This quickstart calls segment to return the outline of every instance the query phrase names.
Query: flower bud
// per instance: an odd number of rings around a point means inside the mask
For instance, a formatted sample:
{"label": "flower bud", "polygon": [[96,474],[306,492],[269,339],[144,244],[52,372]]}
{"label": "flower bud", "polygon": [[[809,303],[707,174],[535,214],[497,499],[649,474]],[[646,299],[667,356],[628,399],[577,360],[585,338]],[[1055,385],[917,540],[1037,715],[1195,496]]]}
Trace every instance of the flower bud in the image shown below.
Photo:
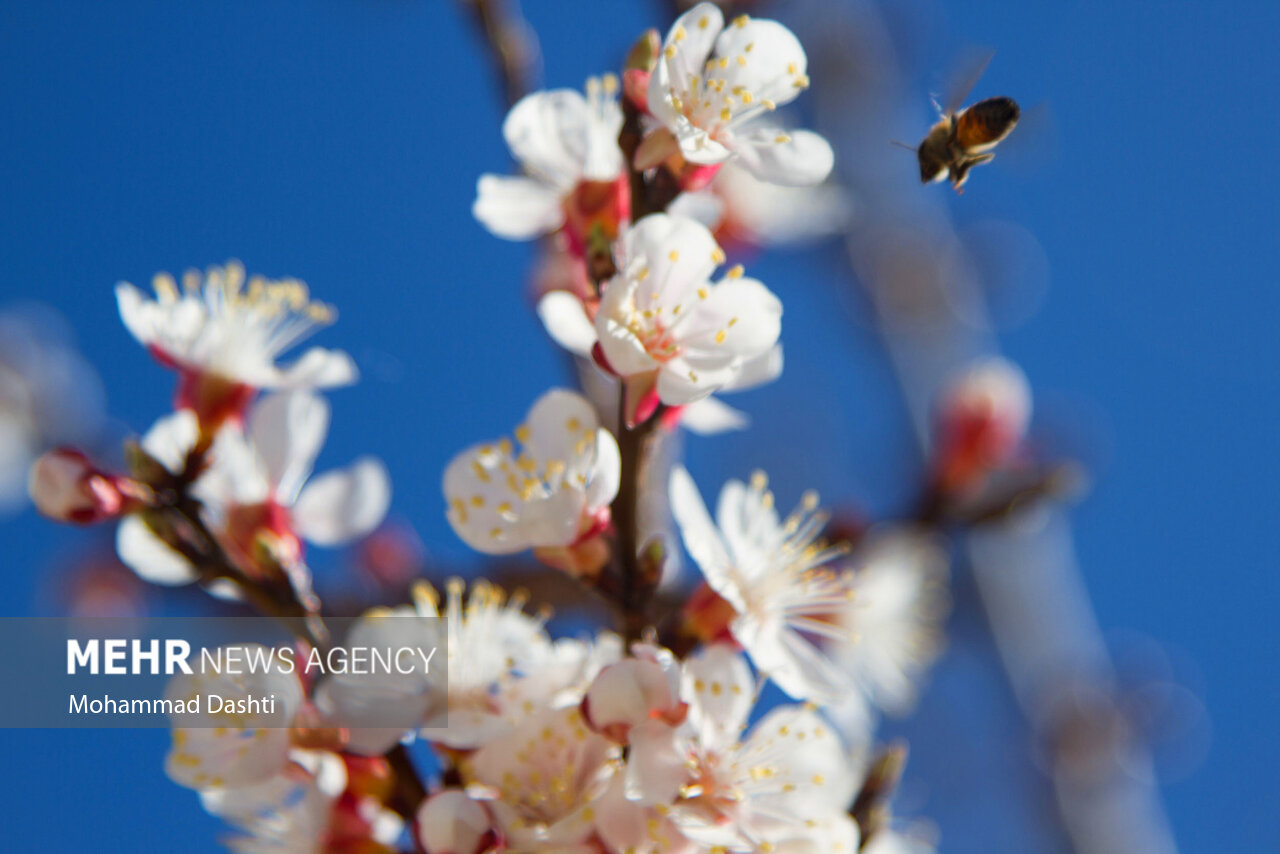
{"label": "flower bud", "polygon": [[1031,393],[1025,377],[1019,368],[1009,361],[997,357],[981,361],[969,367],[949,385],[942,396],[938,419],[936,473],[940,487],[947,492],[965,489],[972,486],[993,470],[1007,464],[1017,451],[1026,433],[1031,411]]}
{"label": "flower bud", "polygon": [[688,707],[679,699],[680,670],[674,656],[665,648],[637,643],[633,648],[634,657],[625,659],[602,669],[588,690],[582,704],[583,717],[591,728],[619,743],[626,744],[631,728],[652,720],[660,720],[674,726],[684,720]]}
{"label": "flower bud", "polygon": [[495,844],[496,836],[488,809],[459,790],[452,789],[440,792],[427,799],[417,811],[417,830],[419,841],[428,854],[480,854]]}
{"label": "flower bud", "polygon": [[29,479],[29,493],[38,510],[43,514],[55,520],[86,524],[100,521],[120,515],[125,508],[126,498],[119,489],[117,478],[94,467],[85,455],[78,450],[63,448],[45,453],[33,464]]}
{"label": "flower bud", "polygon": [[601,534],[595,534],[575,541],[572,545],[557,547],[538,547],[533,550],[534,557],[546,566],[562,571],[575,578],[594,580],[608,562],[612,553],[608,538]]}
{"label": "flower bud", "polygon": [[655,68],[662,45],[661,36],[656,29],[649,29],[633,44],[626,59],[625,66],[626,71],[638,71],[646,73],[650,72]]}

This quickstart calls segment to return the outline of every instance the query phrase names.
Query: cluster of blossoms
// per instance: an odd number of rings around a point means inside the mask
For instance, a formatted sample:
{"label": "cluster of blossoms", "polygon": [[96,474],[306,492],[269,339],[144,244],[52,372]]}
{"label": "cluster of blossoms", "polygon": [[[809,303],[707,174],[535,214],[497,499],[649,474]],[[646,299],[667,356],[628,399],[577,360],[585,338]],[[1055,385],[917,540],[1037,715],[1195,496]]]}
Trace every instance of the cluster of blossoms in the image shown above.
{"label": "cluster of blossoms", "polygon": [[[415,667],[411,673],[183,677],[170,686],[175,698],[213,689],[228,698],[274,693],[281,705],[271,716],[241,715],[174,729],[167,773],[242,832],[230,844],[243,851],[423,851],[429,854],[592,854],[909,851],[916,845],[889,827],[880,802],[875,823],[861,826],[876,710],[904,711],[937,649],[945,599],[945,552],[910,526],[862,534],[853,544],[829,540],[830,518],[810,492],[783,516],[763,472],[723,484],[713,515],[686,469],[664,464],[652,447],[680,428],[706,433],[744,426],[746,418],[714,397],[771,381],[782,373],[781,301],[725,251],[830,231],[847,212],[821,185],[832,168],[832,148],[817,134],[773,125],[770,114],[808,87],[805,51],[779,22],[741,17],[726,23],[716,6],[702,2],[677,20],[663,41],[648,35],[623,74],[592,78],[585,91],[538,91],[514,105],[502,130],[525,175],[481,177],[474,215],[499,237],[552,236],[545,249],[560,261],[536,308],[551,338],[581,359],[588,395],[556,388],[538,398],[510,437],[481,442],[459,453],[442,474],[447,520],[465,544],[490,556],[526,553],[597,591],[622,613],[621,629],[553,640],[542,613],[484,581],[415,585],[413,604],[366,612],[350,635],[368,646],[446,647],[448,668]],[[330,412],[317,391],[354,382],[355,366],[346,354],[314,347],[285,367],[278,357],[334,317],[297,280],[250,279],[234,264],[175,280],[158,276],[153,299],[126,283],[116,293],[129,332],[179,377],[174,408],[131,449],[128,472],[104,471],[76,450],[47,453],[32,470],[31,493],[45,514],[78,523],[117,519],[119,556],[143,578],[161,584],[199,582],[213,593],[318,621],[303,543],[332,546],[370,534],[387,513],[391,489],[384,467],[372,458],[311,478]],[[1024,385],[1003,365],[986,365],[960,380],[943,405],[936,485],[950,496],[966,494],[1014,456],[1029,412]],[[658,586],[680,587],[671,558],[678,538],[639,530],[639,504],[666,504],[702,580],[672,614],[653,614]],[[416,780],[404,745],[429,744],[439,776]],[[770,710],[758,704],[769,681],[791,700]],[[306,633],[298,642],[316,649],[324,638]]]}
{"label": "cluster of blossoms", "polygon": [[[128,474],[103,472],[76,450],[59,450],[43,456],[32,469],[31,493],[39,508],[49,516],[81,522],[120,518],[116,545],[120,558],[146,580],[167,586],[201,581],[221,596],[238,597],[245,582],[268,582],[291,586],[303,600],[310,596],[303,541],[329,547],[368,534],[383,520],[390,502],[390,480],[382,463],[368,456],[341,470],[310,477],[328,430],[330,407],[314,390],[353,383],[358,372],[347,354],[313,347],[287,368],[278,365],[278,356],[334,318],[332,308],[310,300],[306,285],[296,280],[247,279],[239,263],[185,274],[181,287],[167,274],[154,278],[154,300],[127,282],[117,286],[118,307],[127,329],[157,360],[178,373],[174,412],[160,419],[132,449]],[[184,543],[167,515],[178,493],[196,509],[193,520],[204,527],[213,543]],[[232,572],[211,573],[204,560],[213,546],[230,558]]]}

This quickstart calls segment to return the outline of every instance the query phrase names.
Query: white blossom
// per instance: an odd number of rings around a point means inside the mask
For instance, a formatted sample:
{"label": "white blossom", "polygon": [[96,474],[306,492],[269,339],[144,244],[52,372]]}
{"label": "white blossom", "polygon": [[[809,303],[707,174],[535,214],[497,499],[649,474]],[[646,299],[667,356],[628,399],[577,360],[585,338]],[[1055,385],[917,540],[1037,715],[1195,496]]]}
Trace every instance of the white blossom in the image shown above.
{"label": "white blossom", "polygon": [[641,399],[652,392],[668,406],[681,406],[703,399],[722,389],[742,386],[760,366],[756,361],[772,351],[780,334],[782,303],[759,281],[744,277],[741,267],[734,267],[715,283],[709,278],[726,257],[706,228],[693,220],[663,214],[647,215],[622,237],[618,274],[606,284],[595,322],[599,344],[609,368],[626,381],[631,404],[627,411],[634,416]]}
{"label": "white blossom", "polygon": [[[169,683],[164,696],[168,701],[197,702],[200,712],[173,713],[172,747],[166,760],[166,774],[179,785],[197,789],[216,789],[260,783],[280,774],[289,764],[291,741],[290,726],[305,697],[296,673],[286,673],[280,666],[250,667],[248,661],[265,661],[274,651],[257,644],[239,644],[219,649],[216,660],[190,674],[178,674]],[[207,708],[210,694],[232,701],[275,696],[271,708],[251,709],[245,713]],[[242,666],[215,666],[233,653]]]}
{"label": "white blossom", "polygon": [[672,471],[669,487],[672,511],[680,527],[685,546],[702,571],[709,586],[733,608],[735,614],[728,627],[734,639],[744,648],[754,664],[793,698],[831,704],[844,695],[851,684],[846,674],[825,654],[814,638],[842,639],[848,634],[833,622],[848,606],[851,595],[849,574],[825,566],[845,550],[825,545],[819,538],[827,516],[816,511],[817,495],[807,493],[801,507],[784,520],[780,519],[763,473],[755,474],[748,485],[732,479],[722,489],[717,510],[717,525],[713,523],[694,481],[682,466]]}
{"label": "white blossom", "polygon": [[693,164],[715,165],[734,159],[761,180],[784,185],[814,185],[826,178],[833,164],[833,152],[823,137],[808,131],[786,131],[760,118],[792,100],[809,85],[806,53],[792,32],[778,22],[740,16],[725,27],[722,12],[712,3],[702,2],[681,16],[670,29],[648,86],[648,109],[663,127],[642,144],[642,166],[656,164],[671,147]]}
{"label": "white blossom", "polygon": [[[410,605],[393,608],[375,608],[365,613],[349,630],[344,644],[352,648],[414,650],[414,654],[389,672],[374,670],[332,674],[318,684],[315,691],[316,703],[327,725],[339,727],[344,731],[344,749],[360,755],[378,756],[395,746],[406,734],[447,713],[448,694],[445,656],[435,656],[431,651],[442,649],[447,631],[433,612],[422,613]],[[424,662],[421,655],[431,655]]]}
{"label": "white blossom", "polygon": [[670,213],[691,217],[704,224],[728,245],[739,243],[763,247],[794,246],[839,233],[847,224],[852,213],[847,190],[828,182],[813,186],[791,187],[761,181],[744,168],[730,162],[720,169],[707,187],[696,192],[681,194],[668,208]]}
{"label": "white blossom", "polygon": [[165,273],[153,278],[154,300],[131,284],[122,282],[115,288],[120,314],[129,332],[161,361],[176,368],[185,378],[179,393],[182,405],[201,410],[213,405],[216,396],[219,404],[234,405],[220,398],[232,396],[242,405],[245,396],[232,394],[237,389],[291,389],[322,388],[351,384],[358,376],[353,360],[343,352],[312,347],[288,367],[276,364],[279,357],[320,328],[333,322],[334,314],[331,307],[311,301],[306,285],[295,279],[275,281],[256,276],[245,282],[245,268],[234,262],[224,267],[211,267],[202,275],[190,270],[179,285]]}
{"label": "white blossom", "polygon": [[[566,290],[550,290],[538,301],[537,310],[547,332],[557,344],[583,359],[589,359],[598,340],[595,325],[582,299]],[[717,396],[708,396],[679,408],[679,425],[699,435],[712,435],[730,430],[741,430],[748,426],[749,420],[745,414],[721,401]],[[781,345],[774,345],[769,350],[743,363],[734,379],[722,386],[720,392],[743,391],[772,381],[780,375],[783,367],[783,353]],[[610,382],[612,378],[598,371],[595,376],[608,383],[612,398],[616,399],[616,383]]]}
{"label": "white blossom", "polygon": [[517,728],[485,744],[471,756],[465,766],[468,785],[483,793],[510,850],[520,852],[574,851],[592,835],[597,816],[595,807],[620,766],[620,748],[588,728],[577,708],[544,710],[525,717]]}
{"label": "white blossom", "polygon": [[261,782],[245,786],[201,791],[200,798],[206,810],[236,828],[238,833],[224,840],[229,850],[246,854],[315,854],[339,850],[383,851],[396,842],[403,829],[403,820],[373,799],[365,797],[342,798],[349,782],[343,760],[331,752],[294,749],[281,773]]}
{"label": "white blossom", "polygon": [[220,817],[240,832],[226,841],[230,850],[250,854],[311,854],[323,850],[332,816],[332,804],[346,786],[346,773],[341,760],[332,754],[296,751],[279,773],[251,785],[205,790],[200,793],[202,804],[207,812]]}
{"label": "white blossom", "polygon": [[[234,423],[224,424],[211,446],[208,465],[191,490],[202,503],[206,517],[227,550],[245,563],[252,563],[260,536],[268,536],[284,561],[300,560],[299,538],[324,546],[337,545],[368,534],[384,519],[390,500],[390,482],[384,465],[373,457],[363,457],[348,467],[310,478],[314,463],[327,433],[330,410],[323,398],[303,390],[265,396],[251,411],[246,432]],[[195,579],[195,569],[156,536],[141,518],[133,515],[122,521],[117,534],[117,549],[122,560],[145,579],[162,584],[185,583]],[[183,410],[160,420],[142,440],[142,448],[176,475],[199,439],[199,426],[191,412]]]}
{"label": "white blossom", "polygon": [[523,176],[484,175],[479,179],[473,213],[479,221],[495,235],[511,239],[527,239],[561,229],[569,218],[581,226],[596,212],[612,216],[613,229],[630,204],[625,180],[618,182],[625,166],[617,141],[623,118],[617,101],[618,81],[612,74],[587,81],[586,97],[574,90],[562,89],[535,92],[522,98],[509,112],[502,129],[510,151],[525,172]]}
{"label": "white blossom", "polygon": [[890,713],[903,714],[914,704],[918,680],[940,651],[940,624],[947,611],[946,553],[937,542],[921,533],[907,530],[872,535],[872,540],[859,551],[851,577],[854,595],[838,616],[837,623],[847,629],[846,639],[832,643],[830,654],[844,672],[848,673],[860,690],[847,696],[832,712],[839,719],[854,722],[861,713],[857,705],[868,702]]}
{"label": "white blossom", "polygon": [[626,743],[631,728],[651,720],[663,720],[673,724],[683,720],[687,708],[680,698],[680,665],[669,650],[649,644],[633,644],[631,656],[604,667],[594,679],[582,702],[583,717],[591,728],[620,743]]}
{"label": "white blossom", "polygon": [[491,554],[508,554],[532,548],[567,547],[600,531],[607,522],[608,507],[617,492],[620,478],[620,458],[617,443],[608,431],[600,426],[594,407],[579,394],[555,388],[538,399],[515,432],[515,443],[505,438],[471,447],[457,455],[445,470],[442,487],[448,506],[447,517],[456,534],[475,550]]}
{"label": "white blossom", "polygon": [[578,705],[598,670],[620,657],[620,645],[613,635],[603,635],[591,642],[567,638],[552,642],[544,628],[545,615],[531,616],[522,609],[527,599],[522,595],[506,596],[502,590],[483,580],[473,582],[469,591],[459,578],[448,582],[444,603],[429,584],[414,585],[414,605],[371,611],[352,628],[352,635],[373,646],[441,647],[447,648],[447,662],[433,659],[430,672],[424,666],[405,676],[348,675],[327,679],[317,688],[317,702],[331,724],[349,729],[349,750],[368,755],[383,753],[409,731],[419,730],[431,740],[459,749],[473,749],[510,731],[525,717],[538,710]]}
{"label": "white blossom", "polygon": [[682,696],[689,706],[688,718],[675,728],[657,720],[632,729],[627,770],[627,796],[641,804],[666,804],[664,814],[684,836],[704,846],[721,846],[730,851],[776,850],[769,846],[827,835],[847,808],[856,788],[856,772],[840,740],[810,705],[776,707],[744,734],[755,699],[755,683],[744,658],[725,644],[714,644],[688,659],[683,668]]}

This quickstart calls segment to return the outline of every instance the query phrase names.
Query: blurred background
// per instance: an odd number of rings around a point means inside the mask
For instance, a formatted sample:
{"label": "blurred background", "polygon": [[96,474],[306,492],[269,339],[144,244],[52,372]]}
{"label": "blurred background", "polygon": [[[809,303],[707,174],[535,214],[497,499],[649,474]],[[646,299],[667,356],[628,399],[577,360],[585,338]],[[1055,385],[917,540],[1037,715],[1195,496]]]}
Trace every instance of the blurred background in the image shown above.
{"label": "blurred background", "polygon": [[[1090,485],[1071,509],[1075,555],[1128,696],[1160,695],[1150,731],[1154,775],[1181,851],[1280,850],[1279,826],[1263,806],[1280,798],[1276,606],[1280,463],[1276,444],[1280,230],[1274,202],[1280,187],[1265,146],[1280,130],[1275,91],[1280,10],[1274,3],[1070,4],[812,2],[752,4],[795,28],[809,49],[814,87],[796,115],[832,136],[859,234],[887,218],[926,222],[961,247],[988,311],[954,318],[1023,366],[1037,394],[1032,447],[1084,464]],[[0,39],[0,489],[0,616],[64,613],[73,608],[183,609],[195,594],[140,589],[111,559],[109,530],[74,531],[40,520],[21,499],[25,462],[45,445],[72,441],[104,455],[167,410],[173,379],[128,337],[115,312],[113,283],[240,258],[253,273],[299,276],[341,316],[315,343],[348,349],[362,366],[362,383],[333,394],[334,420],[320,470],[370,452],[384,457],[394,477],[394,518],[418,532],[429,572],[480,567],[445,522],[438,478],[450,456],[471,442],[508,431],[542,389],[574,381],[530,309],[528,274],[535,248],[491,238],[469,215],[478,174],[511,168],[498,128],[506,109],[483,43],[467,11],[447,0],[93,4],[45,0],[7,5]],[[778,383],[731,399],[754,419],[751,431],[684,443],[689,465],[708,494],[725,478],[766,468],[784,505],[812,486],[831,504],[873,519],[909,513],[922,477],[916,437],[871,303],[840,238],[740,258],[783,299],[787,369]],[[957,566],[949,645],[913,717],[883,727],[913,746],[896,812],[934,821],[946,852],[1067,851],[1039,745],[1018,712],[970,573]],[[214,851],[221,826],[163,774],[165,731],[2,731],[5,848],[16,851]],[[973,98],[1010,94],[1030,109],[1006,154],[974,173],[964,196],[918,182],[915,159],[888,140],[918,141],[935,119],[928,95],[944,92],[957,59],[978,44],[997,51]],[[667,3],[525,0],[523,11],[541,41],[544,84],[579,87],[588,75],[615,68],[638,33],[672,20]],[[348,569],[379,563],[365,553],[315,554],[320,587],[340,596],[366,583]],[[381,545],[418,551],[410,535]],[[20,701],[21,686],[5,686],[4,702]]]}

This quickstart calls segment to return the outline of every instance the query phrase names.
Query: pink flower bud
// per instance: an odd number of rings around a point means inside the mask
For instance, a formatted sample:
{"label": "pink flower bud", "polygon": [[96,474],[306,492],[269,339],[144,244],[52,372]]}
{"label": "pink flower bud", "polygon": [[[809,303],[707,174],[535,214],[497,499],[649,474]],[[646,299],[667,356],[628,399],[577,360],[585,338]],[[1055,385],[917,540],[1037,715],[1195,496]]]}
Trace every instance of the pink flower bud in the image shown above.
{"label": "pink flower bud", "polygon": [[44,453],[33,465],[29,479],[29,493],[38,510],[43,514],[56,520],[85,524],[96,522],[120,515],[126,504],[126,499],[119,489],[116,478],[95,468],[84,454],[77,450],[63,448]]}
{"label": "pink flower bud", "polygon": [[1008,463],[1018,449],[1026,433],[1031,413],[1031,392],[1025,377],[1019,368],[1009,361],[997,357],[981,361],[969,367],[948,386],[941,399],[937,439],[937,476],[942,487],[948,491],[969,487],[992,470]]}
{"label": "pink flower bud", "polygon": [[648,112],[648,91],[651,72],[639,69],[626,69],[622,77],[624,94],[629,101],[642,111]]}
{"label": "pink flower bud", "polygon": [[619,743],[626,744],[632,727],[657,719],[673,726],[679,724],[687,714],[687,706],[679,698],[679,667],[673,655],[664,648],[637,643],[633,648],[633,656],[603,668],[587,692],[582,704],[583,717],[591,728]]}
{"label": "pink flower bud", "polygon": [[457,789],[441,791],[427,799],[417,811],[417,836],[427,854],[480,854],[496,845],[497,837],[490,814],[484,806]]}

